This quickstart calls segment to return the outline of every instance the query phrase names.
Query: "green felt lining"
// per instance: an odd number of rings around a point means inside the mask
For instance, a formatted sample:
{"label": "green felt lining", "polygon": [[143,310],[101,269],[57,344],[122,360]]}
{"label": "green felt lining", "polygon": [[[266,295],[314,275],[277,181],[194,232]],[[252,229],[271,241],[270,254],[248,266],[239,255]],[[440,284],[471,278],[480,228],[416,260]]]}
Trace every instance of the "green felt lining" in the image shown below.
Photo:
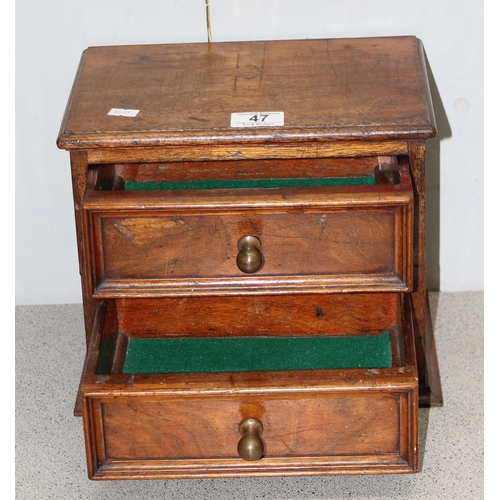
{"label": "green felt lining", "polygon": [[375,185],[375,176],[360,176],[358,177],[335,177],[313,178],[282,178],[248,179],[224,180],[215,179],[199,180],[180,182],[139,182],[126,180],[124,190],[178,190],[201,189],[231,189],[254,188],[278,188],[301,187],[353,186],[364,185]]}
{"label": "green felt lining", "polygon": [[194,373],[283,370],[341,369],[358,368],[386,368],[392,365],[389,331],[379,335],[359,336],[273,337],[228,337],[206,338],[130,338],[124,366],[123,373]]}

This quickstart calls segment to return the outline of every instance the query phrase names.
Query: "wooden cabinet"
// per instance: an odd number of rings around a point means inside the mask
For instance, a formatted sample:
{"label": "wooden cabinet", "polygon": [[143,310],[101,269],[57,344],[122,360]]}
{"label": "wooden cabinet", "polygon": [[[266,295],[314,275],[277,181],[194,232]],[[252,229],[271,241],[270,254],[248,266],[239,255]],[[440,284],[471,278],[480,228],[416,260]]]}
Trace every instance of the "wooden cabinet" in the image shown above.
{"label": "wooden cabinet", "polygon": [[427,303],[425,264],[425,141],[436,134],[421,44],[414,36],[385,38],[99,47],[90,47],[83,55],[58,139],[58,147],[70,150],[87,342],[87,351],[75,412],[83,417],[89,478],[107,479],[413,472],[417,470],[418,405],[442,405],[437,359]]}

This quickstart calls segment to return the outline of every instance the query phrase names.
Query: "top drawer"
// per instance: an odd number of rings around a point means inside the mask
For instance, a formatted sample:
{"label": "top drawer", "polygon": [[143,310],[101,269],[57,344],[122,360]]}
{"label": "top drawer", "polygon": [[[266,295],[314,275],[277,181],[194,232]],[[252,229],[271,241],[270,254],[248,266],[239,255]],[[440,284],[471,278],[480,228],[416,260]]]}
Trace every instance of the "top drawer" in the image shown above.
{"label": "top drawer", "polygon": [[308,177],[299,176],[297,168],[293,177],[265,178],[252,176],[227,178],[159,182],[166,167],[149,165],[135,169],[112,166],[101,166],[90,172],[84,200],[86,244],[88,272],[92,278],[92,292],[96,297],[218,294],[347,291],[409,291],[412,281],[412,239],[413,195],[409,172],[405,164],[391,159],[381,165],[379,159],[371,169],[371,158],[362,175],[349,176],[350,168],[333,168],[312,178],[311,172],[320,171],[312,159]]}

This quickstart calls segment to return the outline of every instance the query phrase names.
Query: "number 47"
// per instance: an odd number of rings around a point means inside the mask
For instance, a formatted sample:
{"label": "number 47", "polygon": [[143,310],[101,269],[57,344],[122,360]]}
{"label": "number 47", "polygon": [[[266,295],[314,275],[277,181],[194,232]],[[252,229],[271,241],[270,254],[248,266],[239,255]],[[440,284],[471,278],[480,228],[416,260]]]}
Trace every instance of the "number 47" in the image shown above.
{"label": "number 47", "polygon": [[263,114],[257,115],[258,114],[254,115],[248,120],[251,121],[257,122],[259,121],[264,122],[265,120],[269,115],[267,114]]}

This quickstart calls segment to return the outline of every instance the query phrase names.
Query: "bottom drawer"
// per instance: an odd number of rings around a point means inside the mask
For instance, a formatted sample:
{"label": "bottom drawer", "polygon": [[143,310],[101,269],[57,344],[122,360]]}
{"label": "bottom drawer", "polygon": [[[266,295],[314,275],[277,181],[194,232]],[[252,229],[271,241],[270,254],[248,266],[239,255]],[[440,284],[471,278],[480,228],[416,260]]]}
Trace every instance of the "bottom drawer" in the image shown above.
{"label": "bottom drawer", "polygon": [[[82,379],[81,392],[89,477],[95,479],[140,479],[259,476],[413,472],[417,471],[418,389],[410,308],[408,303],[396,308],[394,324],[388,330],[391,345],[389,367],[375,369],[372,360],[357,368],[202,372],[174,373],[123,373],[126,337],[119,329],[119,303],[110,301],[99,309]],[[144,336],[148,329],[143,320]]]}

